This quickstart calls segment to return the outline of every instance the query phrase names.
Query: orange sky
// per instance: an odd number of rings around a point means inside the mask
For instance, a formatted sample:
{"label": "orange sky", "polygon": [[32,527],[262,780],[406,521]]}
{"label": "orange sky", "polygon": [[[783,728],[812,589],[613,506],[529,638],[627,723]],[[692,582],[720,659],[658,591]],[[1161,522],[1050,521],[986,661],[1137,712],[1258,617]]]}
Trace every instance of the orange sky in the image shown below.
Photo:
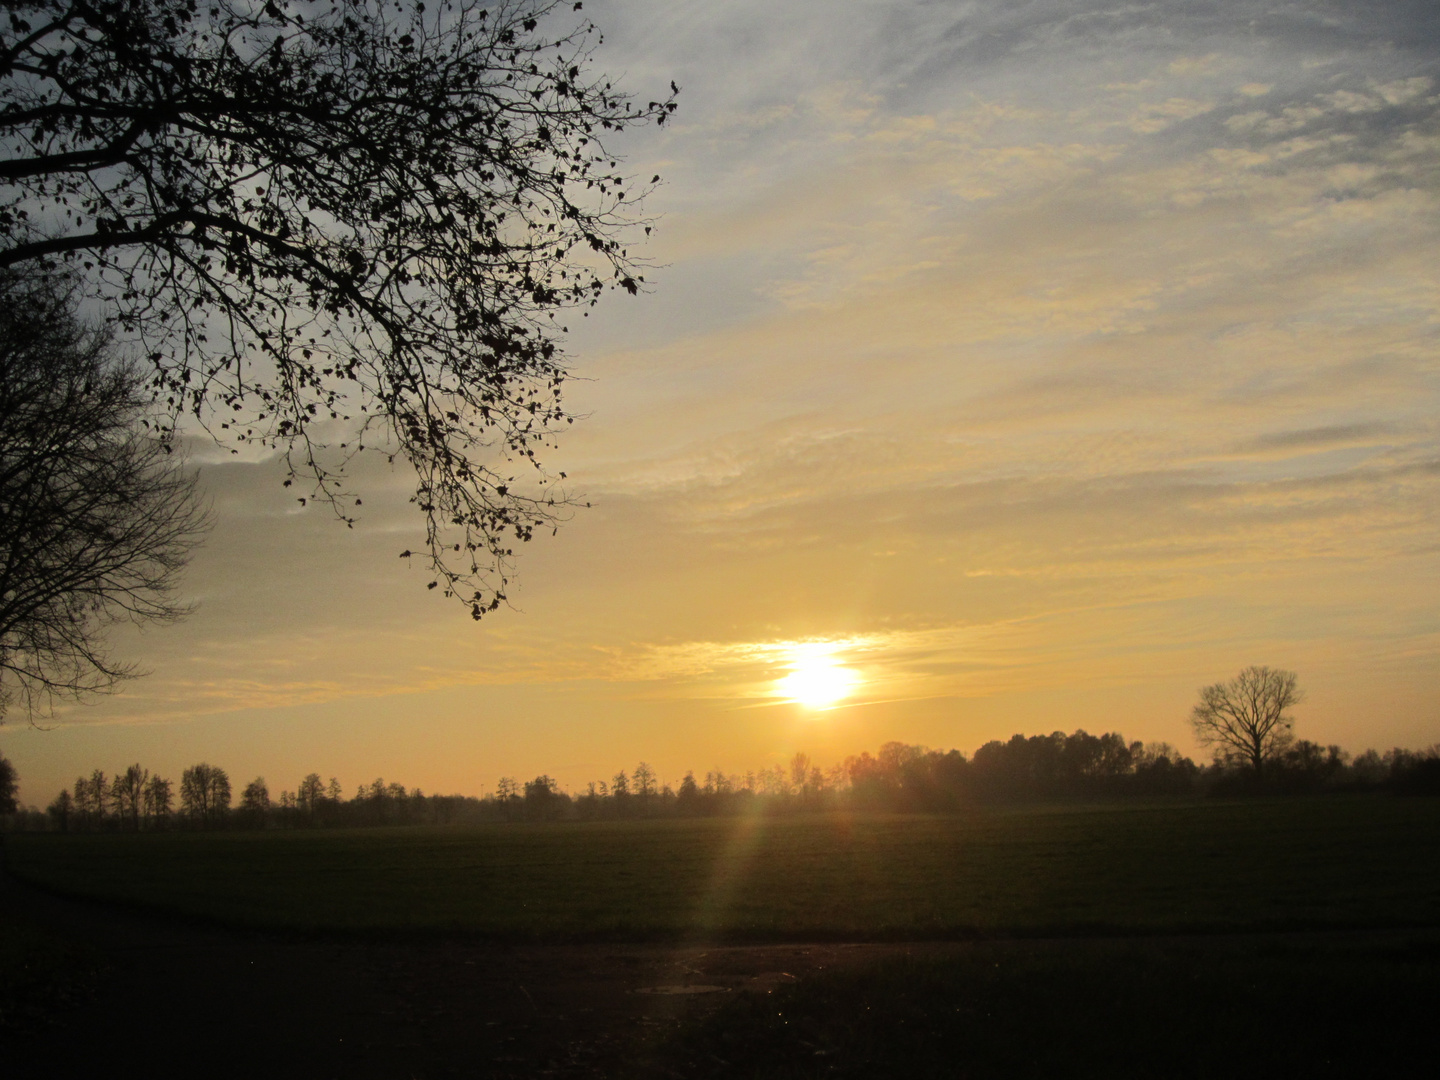
{"label": "orange sky", "polygon": [[[635,173],[662,172],[651,295],[609,299],[572,339],[571,409],[586,415],[551,459],[595,506],[523,551],[513,605],[476,626],[394,556],[418,539],[405,476],[374,462],[357,479],[368,513],[354,532],[293,501],[275,461],[232,462],[195,448],[218,524],[187,578],[200,611],[184,624],[116,639],[152,674],[38,732],[12,717],[0,745],[21,771],[23,800],[43,805],[79,772],[140,762],[168,776],[206,759],[241,781],[264,774],[274,795],[314,769],[353,788],[378,776],[431,790],[483,793],[502,775],[552,774],[573,790],[645,759],[672,783],[688,770],[764,768],[804,749],[823,765],[890,739],[969,750],[989,738],[1080,726],[1193,747],[1185,720],[1198,688],[1255,663],[1296,669],[1308,694],[1298,733],[1355,749],[1440,742],[1440,557],[1437,553],[1440,99],[1436,30],[1396,5],[1253,23],[1248,4],[1087,18],[1083,5],[713,4],[587,3],[608,37],[596,60],[642,97],[673,77],[684,87],[675,126],[626,145]],[[795,642],[825,643],[864,679],[844,708],[818,713],[778,701],[772,690]]]}

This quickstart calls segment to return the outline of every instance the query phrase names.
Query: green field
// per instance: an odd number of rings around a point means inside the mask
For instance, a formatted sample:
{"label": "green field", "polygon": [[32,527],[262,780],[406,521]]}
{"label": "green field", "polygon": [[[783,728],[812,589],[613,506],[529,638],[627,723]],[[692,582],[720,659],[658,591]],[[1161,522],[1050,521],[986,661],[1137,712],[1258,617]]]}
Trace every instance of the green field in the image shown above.
{"label": "green field", "polygon": [[1432,1031],[1434,990],[1440,971],[1440,934],[1417,929],[1406,932],[978,942],[959,955],[904,957],[848,971],[824,972],[768,995],[737,995],[714,1014],[685,1027],[659,1052],[657,1075],[722,1080],[832,1080],[836,1077],[952,1080],[956,1077],[1008,1079],[1070,1077],[1220,1080],[1432,1077],[1437,1063]]}
{"label": "green field", "polygon": [[1424,926],[1440,923],[1440,800],[1357,796],[1265,801],[1070,806],[979,811],[948,817],[844,815],[377,830],[9,836],[9,871],[58,892],[114,900],[222,923],[311,932],[453,933],[517,940],[630,939],[753,940],[815,938],[865,939],[1087,933],[1146,933],[1303,928]]}

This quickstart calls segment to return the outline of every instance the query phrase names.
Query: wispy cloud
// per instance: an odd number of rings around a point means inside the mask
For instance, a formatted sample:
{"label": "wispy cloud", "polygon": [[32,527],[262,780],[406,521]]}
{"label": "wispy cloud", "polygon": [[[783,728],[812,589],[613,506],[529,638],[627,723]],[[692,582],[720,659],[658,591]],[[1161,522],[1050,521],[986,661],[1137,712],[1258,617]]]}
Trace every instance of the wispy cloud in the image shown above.
{"label": "wispy cloud", "polygon": [[[599,0],[586,6],[609,34],[599,58],[636,90],[676,79],[684,88],[675,125],[626,147],[637,172],[658,171],[655,292],[572,321],[577,423],[552,460],[596,506],[521,552],[515,606],[475,630],[395,557],[416,539],[408,476],[377,459],[362,467],[366,517],[350,532],[280,487],[276,462],[202,462],[221,522],[189,579],[204,607],[184,630],[121,642],[156,673],[85,716],[128,721],[371,700],[532,691],[536,717],[602,694],[674,710],[767,704],[796,644],[827,642],[866,678],[857,701],[887,703],[885,737],[905,737],[922,701],[989,702],[995,718],[1022,700],[1121,702],[1135,685],[1164,686],[1170,713],[1136,714],[1154,736],[1183,742],[1184,703],[1195,687],[1249,661],[1307,665],[1325,688],[1311,699],[1339,742],[1363,723],[1407,731],[1438,723],[1432,686],[1440,656],[1440,267],[1440,8],[1400,2],[1361,5],[1010,3],[949,4]],[[639,737],[606,713],[606,739],[629,749]]]}

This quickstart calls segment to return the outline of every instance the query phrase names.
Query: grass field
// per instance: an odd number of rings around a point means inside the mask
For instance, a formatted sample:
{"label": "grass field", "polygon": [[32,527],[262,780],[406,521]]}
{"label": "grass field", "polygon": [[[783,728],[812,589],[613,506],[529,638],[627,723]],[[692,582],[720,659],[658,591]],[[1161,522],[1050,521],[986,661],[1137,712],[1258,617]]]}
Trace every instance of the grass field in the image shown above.
{"label": "grass field", "polygon": [[1070,806],[979,811],[948,817],[844,815],[386,830],[9,836],[10,872],[62,893],[115,900],[222,923],[311,932],[452,933],[521,940],[608,939],[865,939],[1085,933],[1144,933],[1301,928],[1419,926],[1440,924],[1440,800],[1359,796],[1265,801]]}
{"label": "grass field", "polygon": [[1432,1032],[1434,990],[1440,971],[1440,934],[1430,930],[1379,934],[1316,934],[977,943],[960,956],[900,958],[857,970],[823,973],[765,996],[739,995],[712,1015],[681,1030],[660,1052],[656,1075],[757,1080],[852,1077],[951,1080],[956,1077],[1009,1079],[1061,1077],[1268,1080],[1276,1078],[1433,1077],[1438,1063]]}

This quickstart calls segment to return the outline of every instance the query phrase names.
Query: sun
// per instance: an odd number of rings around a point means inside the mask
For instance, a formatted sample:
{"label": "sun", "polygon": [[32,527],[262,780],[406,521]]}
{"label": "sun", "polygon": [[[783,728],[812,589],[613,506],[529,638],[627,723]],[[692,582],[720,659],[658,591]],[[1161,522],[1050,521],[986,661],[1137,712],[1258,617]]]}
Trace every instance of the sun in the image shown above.
{"label": "sun", "polygon": [[776,681],[776,690],[779,695],[812,709],[827,709],[851,695],[860,680],[858,672],[839,664],[829,655],[811,651],[794,656],[789,674]]}

